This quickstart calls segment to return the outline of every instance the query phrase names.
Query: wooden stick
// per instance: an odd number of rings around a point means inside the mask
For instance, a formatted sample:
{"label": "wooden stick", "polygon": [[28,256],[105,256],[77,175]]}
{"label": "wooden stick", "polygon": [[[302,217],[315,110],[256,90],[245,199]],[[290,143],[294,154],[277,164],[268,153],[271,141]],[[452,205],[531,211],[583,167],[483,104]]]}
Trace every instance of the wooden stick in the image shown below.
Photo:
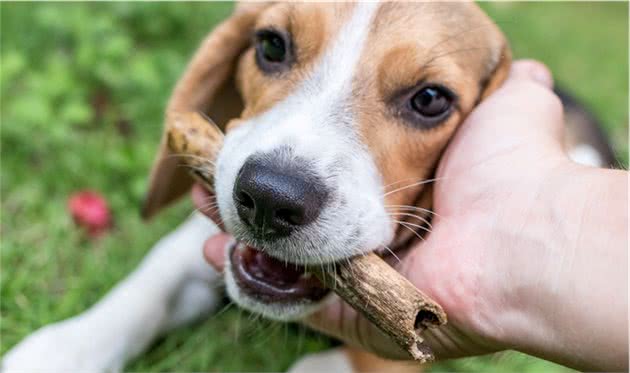
{"label": "wooden stick", "polygon": [[[318,268],[309,268],[321,281],[388,335],[416,361],[425,362],[433,360],[433,355],[421,336],[421,332],[427,328],[445,324],[447,319],[445,313],[439,305],[421,292],[404,277],[375,254],[371,253],[363,256],[358,256],[336,264],[334,269],[325,271]],[[213,184],[214,162],[223,142],[223,134],[217,126],[199,113],[170,113],[167,118],[168,143],[170,150],[181,157],[183,164],[191,168],[192,175],[203,184],[209,191],[214,192]]]}
{"label": "wooden stick", "polygon": [[169,150],[182,161],[182,166],[189,167],[194,178],[210,191],[214,193],[214,182],[215,162],[220,149],[223,143],[224,133],[211,120],[196,112],[172,112],[167,114],[166,127]]}
{"label": "wooden stick", "polygon": [[446,315],[439,305],[420,291],[404,277],[377,255],[372,253],[361,256],[357,256],[346,262],[335,263],[335,269],[323,271],[319,268],[313,268],[309,269],[327,286],[389,336],[416,360],[422,363],[432,361],[434,357],[428,346],[424,345],[421,333],[425,329],[442,325],[446,323]]}

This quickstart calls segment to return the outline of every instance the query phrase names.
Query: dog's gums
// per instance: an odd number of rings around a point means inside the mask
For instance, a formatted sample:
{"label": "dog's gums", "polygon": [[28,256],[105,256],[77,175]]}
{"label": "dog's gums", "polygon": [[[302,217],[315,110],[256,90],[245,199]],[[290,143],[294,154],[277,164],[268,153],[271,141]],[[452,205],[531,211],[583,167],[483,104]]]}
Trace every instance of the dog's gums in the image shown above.
{"label": "dog's gums", "polygon": [[234,277],[241,290],[251,297],[263,302],[274,303],[294,303],[306,300],[315,302],[324,298],[329,292],[317,278],[306,272],[305,267],[283,262],[268,255],[252,247],[241,244],[234,244],[230,249],[231,266]]}

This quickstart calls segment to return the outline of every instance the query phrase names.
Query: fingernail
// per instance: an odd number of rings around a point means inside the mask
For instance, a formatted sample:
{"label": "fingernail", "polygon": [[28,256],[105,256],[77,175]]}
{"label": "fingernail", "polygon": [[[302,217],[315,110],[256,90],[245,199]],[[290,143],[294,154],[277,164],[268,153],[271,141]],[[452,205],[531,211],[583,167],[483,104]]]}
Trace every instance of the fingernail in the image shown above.
{"label": "fingernail", "polygon": [[531,79],[545,86],[545,87],[552,88],[553,84],[553,79],[549,70],[545,67],[538,63],[533,63],[535,64],[530,65],[528,70],[528,74]]}
{"label": "fingernail", "polygon": [[551,80],[549,74],[543,69],[536,67],[535,67],[531,69],[530,74],[531,78],[539,83],[540,83],[546,86],[551,86]]}
{"label": "fingernail", "polygon": [[513,76],[528,79],[538,83],[550,89],[553,85],[553,79],[550,72],[544,65],[539,62],[532,60],[522,60],[514,62],[512,68],[512,72]]}

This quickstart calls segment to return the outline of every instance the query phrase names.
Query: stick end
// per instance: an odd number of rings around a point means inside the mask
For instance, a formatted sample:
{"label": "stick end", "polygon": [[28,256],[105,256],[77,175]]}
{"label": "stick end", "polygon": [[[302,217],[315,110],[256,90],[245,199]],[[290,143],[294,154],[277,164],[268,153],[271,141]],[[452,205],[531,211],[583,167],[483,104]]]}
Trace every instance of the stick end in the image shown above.
{"label": "stick end", "polygon": [[442,309],[429,309],[428,307],[424,307],[417,312],[416,317],[414,323],[414,330],[421,331],[428,328],[441,326],[447,323],[447,319],[446,315]]}
{"label": "stick end", "polygon": [[435,357],[431,349],[421,341],[416,341],[409,349],[409,353],[414,359],[420,363],[426,363],[434,361]]}

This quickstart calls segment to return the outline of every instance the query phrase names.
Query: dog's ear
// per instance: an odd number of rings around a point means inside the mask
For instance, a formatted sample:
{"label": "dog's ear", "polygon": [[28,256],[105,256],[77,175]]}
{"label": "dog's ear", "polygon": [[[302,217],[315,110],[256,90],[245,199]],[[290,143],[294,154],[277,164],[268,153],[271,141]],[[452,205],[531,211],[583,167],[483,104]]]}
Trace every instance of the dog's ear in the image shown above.
{"label": "dog's ear", "polygon": [[495,62],[490,69],[481,85],[482,87],[481,93],[479,97],[480,102],[501,86],[507,77],[511,66],[512,58],[511,50],[507,41],[504,38],[501,43],[500,53],[498,55]]}
{"label": "dog's ear", "polygon": [[[229,119],[240,116],[243,108],[241,98],[234,84],[233,72],[240,55],[248,47],[251,37],[251,33],[258,16],[270,3],[243,3],[237,5],[232,15],[226,20],[215,28],[203,42],[193,57],[183,75],[178,82],[167,105],[166,116],[171,112],[206,112],[219,126],[223,126]],[[144,219],[151,217],[163,207],[188,191],[194,182],[186,170],[180,166],[176,155],[170,152],[167,145],[165,132],[163,133],[157,156],[150,175],[148,192],[143,203],[141,214]]]}

